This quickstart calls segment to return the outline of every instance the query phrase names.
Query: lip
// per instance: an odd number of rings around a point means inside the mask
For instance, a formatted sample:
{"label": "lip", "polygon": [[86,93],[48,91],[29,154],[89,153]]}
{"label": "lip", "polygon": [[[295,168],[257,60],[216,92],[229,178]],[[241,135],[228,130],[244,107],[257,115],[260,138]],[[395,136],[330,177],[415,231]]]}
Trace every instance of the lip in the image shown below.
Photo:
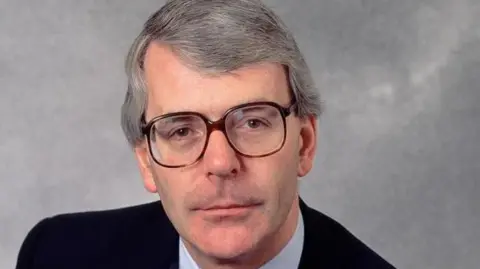
{"label": "lip", "polygon": [[230,217],[239,216],[243,216],[247,215],[254,209],[260,205],[261,204],[258,203],[254,204],[249,204],[245,205],[233,204],[216,205],[203,209],[198,210],[204,214],[214,217],[225,217],[232,216]]}
{"label": "lip", "polygon": [[253,204],[248,205],[234,204],[228,204],[226,205],[216,205],[209,207],[205,209],[202,210],[206,211],[221,210],[223,210],[236,209],[252,207],[255,205]]}

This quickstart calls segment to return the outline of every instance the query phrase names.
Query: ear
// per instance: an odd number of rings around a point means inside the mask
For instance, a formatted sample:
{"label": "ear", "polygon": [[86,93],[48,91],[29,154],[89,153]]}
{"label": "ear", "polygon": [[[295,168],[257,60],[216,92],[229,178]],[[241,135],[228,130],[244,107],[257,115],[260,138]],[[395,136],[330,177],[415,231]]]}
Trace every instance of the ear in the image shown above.
{"label": "ear", "polygon": [[157,190],[154,179],[153,170],[148,148],[145,144],[146,143],[142,143],[141,145],[136,146],[134,150],[137,161],[137,163],[139,167],[141,175],[143,179],[144,186],[146,190],[152,193],[157,193]]}
{"label": "ear", "polygon": [[316,152],[317,134],[317,119],[314,115],[310,115],[305,117],[300,120],[300,128],[299,151],[299,163],[297,171],[297,176],[302,177],[308,174],[313,166],[314,157]]}

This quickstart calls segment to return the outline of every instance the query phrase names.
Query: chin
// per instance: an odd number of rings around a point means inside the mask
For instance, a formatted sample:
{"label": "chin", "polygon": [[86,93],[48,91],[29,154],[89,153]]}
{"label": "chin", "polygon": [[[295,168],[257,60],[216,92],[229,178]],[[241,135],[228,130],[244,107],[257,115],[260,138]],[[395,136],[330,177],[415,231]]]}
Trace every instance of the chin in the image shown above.
{"label": "chin", "polygon": [[241,258],[242,256],[246,255],[252,251],[258,243],[258,239],[261,233],[259,229],[254,229],[250,227],[240,226],[235,226],[231,227],[217,227],[211,228],[207,231],[197,230],[198,236],[196,236],[195,244],[201,251],[209,256],[222,260],[229,260]]}

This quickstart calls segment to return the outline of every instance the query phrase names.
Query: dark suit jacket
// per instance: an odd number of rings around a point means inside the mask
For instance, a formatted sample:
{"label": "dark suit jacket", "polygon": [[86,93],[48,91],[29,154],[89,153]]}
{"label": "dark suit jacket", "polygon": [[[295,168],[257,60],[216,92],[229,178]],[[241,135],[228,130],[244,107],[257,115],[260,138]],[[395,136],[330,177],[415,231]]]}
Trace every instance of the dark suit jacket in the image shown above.
{"label": "dark suit jacket", "polygon": [[[167,217],[160,202],[154,202],[147,204],[134,206],[120,209],[92,212],[65,214],[42,220],[29,232],[20,249],[16,269],[107,269],[111,268],[120,269],[178,269],[178,234]],[[305,234],[304,245],[299,267],[303,269],[340,268],[394,268],[334,220],[308,206],[301,199],[300,206],[304,221]]]}

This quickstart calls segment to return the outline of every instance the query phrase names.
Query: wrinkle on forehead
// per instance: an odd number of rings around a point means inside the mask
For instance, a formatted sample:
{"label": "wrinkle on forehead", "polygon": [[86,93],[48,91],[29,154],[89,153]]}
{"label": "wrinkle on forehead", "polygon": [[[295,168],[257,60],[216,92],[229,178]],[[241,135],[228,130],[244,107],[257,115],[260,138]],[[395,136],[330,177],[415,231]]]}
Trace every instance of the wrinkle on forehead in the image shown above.
{"label": "wrinkle on forehead", "polygon": [[211,75],[199,72],[187,66],[166,46],[153,43],[147,50],[145,57],[145,75],[149,100],[148,105],[147,118],[162,114],[181,111],[193,111],[202,113],[213,119],[221,117],[226,110],[236,105],[248,102],[259,101],[272,101],[282,104],[289,104],[289,91],[286,73],[282,65],[274,63],[261,63],[248,66],[226,73]]}

